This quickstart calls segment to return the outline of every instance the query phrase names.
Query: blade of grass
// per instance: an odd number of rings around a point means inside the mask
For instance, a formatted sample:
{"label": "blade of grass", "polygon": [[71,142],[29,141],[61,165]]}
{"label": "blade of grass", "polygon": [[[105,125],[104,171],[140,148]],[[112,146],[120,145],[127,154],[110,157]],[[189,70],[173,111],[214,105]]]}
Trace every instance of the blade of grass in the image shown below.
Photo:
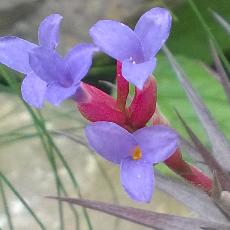
{"label": "blade of grass", "polygon": [[214,45],[216,48],[220,57],[223,62],[225,67],[227,68],[227,72],[229,72],[230,74],[230,65],[222,50],[217,41],[214,35],[204,19],[202,15],[195,4],[194,4],[193,0],[187,0],[188,3],[200,22],[200,23],[202,26],[208,37],[208,38],[212,40]]}
{"label": "blade of grass", "polygon": [[181,202],[182,202],[193,211],[198,214],[202,219],[211,220],[209,221],[228,223],[228,221],[225,216],[219,209],[208,195],[195,187],[182,182],[180,179],[180,181],[176,178],[171,178],[161,175],[158,173],[156,173],[156,185],[160,190],[164,191],[175,198],[177,200]]}
{"label": "blade of grass", "polygon": [[214,154],[216,159],[221,166],[227,170],[229,170],[230,166],[230,161],[229,152],[230,146],[228,142],[224,136],[219,129],[216,123],[213,119],[207,108],[189,81],[186,75],[177,62],[167,47],[164,47],[163,49],[177,77],[188,97],[204,129],[205,130],[213,150],[213,154]]}
{"label": "blade of grass", "polygon": [[[50,135],[45,126],[45,122],[42,115],[39,111],[37,111],[38,115],[38,117],[35,116],[33,111],[25,102],[24,104],[29,111],[32,116],[32,117],[37,123],[41,129],[47,140],[49,144],[54,150],[54,151],[57,155],[61,161],[66,170],[69,175],[73,185],[79,197],[81,197],[81,195],[78,184],[73,173],[65,159],[59,149],[54,142]],[[86,209],[83,209],[83,212],[89,229],[91,230],[92,228],[92,226],[87,212]]]}
{"label": "blade of grass", "polygon": [[[34,122],[35,127],[37,127],[37,130],[39,134],[40,132],[40,137],[47,154],[49,153],[49,149],[46,148],[46,142],[48,146],[49,147],[53,145],[50,145],[50,140],[47,138],[47,135],[43,136],[43,134],[47,134],[47,130],[41,129],[43,128],[42,124],[43,120],[40,121],[37,117],[36,115],[30,107],[25,103],[24,103],[27,107],[28,111],[29,111],[32,118]],[[3,69],[3,75],[5,79],[11,88],[18,94],[20,94],[20,89],[19,84],[14,77],[9,76],[7,72]],[[63,229],[64,229],[64,223],[63,214],[62,205],[60,202],[59,207],[60,224],[60,228]],[[59,179],[58,175],[55,173],[54,168],[53,168],[58,194],[61,194],[60,184],[58,179]],[[49,158],[48,158],[51,164],[52,167],[52,165],[54,166],[52,162],[52,157],[51,159],[49,154]],[[0,68],[0,72],[2,69],[2,68]],[[46,138],[48,139],[46,140],[45,140]],[[53,152],[53,147],[52,150]]]}
{"label": "blade of grass", "polygon": [[160,230],[185,230],[183,229],[190,230],[212,229],[225,230],[229,230],[229,225],[222,224],[214,222],[198,219],[165,214],[140,209],[128,207],[109,204],[101,202],[87,200],[56,197],[47,197],[49,198],[63,201],[82,206],[102,212],[114,216],[148,227]]}
{"label": "blade of grass", "polygon": [[17,191],[14,187],[4,175],[1,171],[0,173],[0,178],[1,176],[2,180],[9,188],[21,202],[25,207],[37,223],[42,230],[46,230],[45,226],[44,225],[37,216],[27,203]]}
{"label": "blade of grass", "polygon": [[216,20],[223,28],[230,36],[230,24],[220,15],[216,12],[215,11],[211,11],[211,12],[213,16]]}
{"label": "blade of grass", "polygon": [[219,79],[222,85],[226,95],[228,99],[229,104],[230,102],[230,82],[228,78],[227,74],[223,66],[216,50],[214,45],[212,41],[210,39],[210,42],[211,52],[214,60],[215,66],[217,70]]}
{"label": "blade of grass", "polygon": [[197,150],[205,161],[209,167],[212,172],[216,172],[218,176],[218,178],[224,190],[229,191],[230,191],[230,181],[228,173],[224,171],[224,170],[219,164],[216,160],[208,150],[200,141],[198,137],[196,136],[192,130],[184,120],[177,110],[175,110],[178,117],[189,135],[193,143]]}
{"label": "blade of grass", "polygon": [[12,220],[10,212],[8,205],[8,204],[5,194],[4,188],[2,182],[1,178],[0,180],[0,191],[4,207],[5,213],[7,218],[9,229],[12,230],[14,229]]}
{"label": "blade of grass", "polygon": [[[53,173],[54,173],[55,182],[56,186],[57,194],[61,195],[60,181],[57,170],[54,156],[53,155],[53,150],[47,141],[45,135],[43,135],[43,132],[40,127],[38,123],[36,118],[36,114],[34,113],[32,114],[31,114],[34,119],[34,121],[33,119],[35,127],[37,130],[39,135],[43,146],[47,155],[47,157],[51,165]],[[59,201],[58,206],[59,215],[60,225],[60,229],[64,229],[64,224],[63,207],[62,205]]]}

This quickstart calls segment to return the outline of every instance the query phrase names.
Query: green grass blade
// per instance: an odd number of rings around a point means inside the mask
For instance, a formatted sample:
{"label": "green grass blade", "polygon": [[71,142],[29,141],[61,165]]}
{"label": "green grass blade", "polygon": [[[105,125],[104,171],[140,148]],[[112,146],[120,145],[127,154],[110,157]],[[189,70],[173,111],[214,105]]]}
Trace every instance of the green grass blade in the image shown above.
{"label": "green grass blade", "polygon": [[214,154],[216,159],[220,165],[224,168],[228,170],[230,166],[229,151],[229,147],[230,145],[225,137],[221,131],[220,131],[218,126],[203,101],[189,81],[187,76],[174,57],[167,47],[164,47],[163,50],[169,61],[180,83],[187,95],[187,96],[191,103],[208,137]]}
{"label": "green grass blade", "polygon": [[213,15],[216,20],[223,28],[230,36],[230,24],[220,15],[216,12],[215,11],[211,11]]}
{"label": "green grass blade", "polygon": [[202,15],[193,1],[194,0],[187,0],[190,6],[200,22],[204,30],[209,38],[210,39],[211,39],[214,45],[217,50],[220,57],[223,62],[225,67],[226,67],[228,72],[230,73],[230,65],[222,50],[217,41],[214,35],[208,25],[204,19]]}
{"label": "green grass blade", "polygon": [[1,178],[0,181],[0,194],[1,194],[4,207],[4,208],[7,218],[9,229],[12,230],[14,229],[11,216],[7,201],[5,194],[4,188],[2,182]]}
{"label": "green grass blade", "polygon": [[0,176],[2,180],[9,188],[21,202],[25,207],[37,223],[39,225],[40,229],[45,230],[46,230],[45,226],[44,225],[34,212],[27,203],[17,191],[14,187],[4,175],[1,171],[0,174]]}

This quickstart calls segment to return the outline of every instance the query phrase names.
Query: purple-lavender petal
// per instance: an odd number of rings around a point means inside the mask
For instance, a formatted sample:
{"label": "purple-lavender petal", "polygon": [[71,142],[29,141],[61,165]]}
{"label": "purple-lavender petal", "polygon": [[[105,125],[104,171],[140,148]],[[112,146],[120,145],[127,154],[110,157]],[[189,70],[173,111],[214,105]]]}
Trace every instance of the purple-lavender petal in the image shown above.
{"label": "purple-lavender petal", "polygon": [[73,85],[69,87],[64,87],[58,83],[52,83],[48,85],[48,87],[46,95],[46,99],[52,104],[56,106],[59,106],[61,102],[68,98],[72,96],[76,93],[76,91],[79,86],[80,85]]}
{"label": "purple-lavender petal", "polygon": [[176,132],[172,129],[167,126],[161,125],[157,125],[149,127],[145,127],[134,132],[133,134],[142,152],[142,158],[147,161],[153,164],[161,162],[165,160],[171,156],[176,150],[178,146],[178,136]]}
{"label": "purple-lavender petal", "polygon": [[134,61],[128,60],[122,62],[122,74],[126,80],[135,85],[138,89],[142,89],[145,83],[148,78],[152,73],[156,65],[156,58],[152,58],[151,60],[141,63],[135,63]]}
{"label": "purple-lavender petal", "polygon": [[110,20],[100,20],[90,29],[89,33],[93,40],[96,45],[104,52],[110,56],[121,62],[127,59],[131,58],[136,61],[140,62],[144,60],[143,51],[139,40],[134,32],[127,26],[122,23],[116,21]]}
{"label": "purple-lavender petal", "polygon": [[31,72],[31,68],[29,64],[29,52],[35,48],[37,47],[37,45],[17,37],[9,36],[5,36],[7,37],[0,37],[0,63],[1,63],[21,73],[22,73],[26,74]]}
{"label": "purple-lavender petal", "polygon": [[156,55],[156,54],[168,38],[170,31],[172,18],[169,11],[167,9],[156,7],[147,12],[143,15],[141,17],[137,23],[134,31],[135,31],[141,42],[144,51],[145,57],[147,60],[152,57]]}
{"label": "purple-lavender petal", "polygon": [[81,43],[83,44],[79,44],[72,48],[65,57],[64,60],[66,64],[67,68],[68,72],[69,71],[73,82],[76,83],[80,81],[88,72],[92,64],[92,59],[94,52],[98,51],[98,47],[97,49],[94,45],[87,43]]}
{"label": "purple-lavender petal", "polygon": [[40,23],[38,34],[39,45],[50,49],[55,49],[57,46],[59,42],[59,39],[60,25],[63,18],[61,15],[57,14],[53,14],[48,16]]}
{"label": "purple-lavender petal", "polygon": [[121,182],[125,190],[131,198],[137,201],[142,202],[150,202],[151,199],[153,194],[154,188],[154,175],[153,168],[152,164],[141,159],[139,160],[134,160],[130,157],[127,157],[121,161],[120,172]]}
{"label": "purple-lavender petal", "polygon": [[72,83],[71,79],[68,79],[66,75],[64,62],[63,59],[54,51],[40,47],[35,49],[30,53],[29,59],[30,65],[32,69],[36,74],[40,78],[48,83],[52,83],[57,82],[63,84],[64,86],[68,86],[72,85]]}
{"label": "purple-lavender petal", "polygon": [[131,133],[114,123],[101,121],[102,122],[96,122],[92,123],[85,128],[85,134],[88,141],[90,147],[107,160],[112,162],[118,164],[120,163],[122,159],[132,154],[131,150],[132,151],[135,148],[136,144]]}
{"label": "purple-lavender petal", "polygon": [[31,72],[25,77],[22,83],[21,88],[22,96],[24,100],[25,101],[32,106],[36,108],[41,108],[43,105],[45,98],[47,88],[47,84],[33,73],[34,72]]}

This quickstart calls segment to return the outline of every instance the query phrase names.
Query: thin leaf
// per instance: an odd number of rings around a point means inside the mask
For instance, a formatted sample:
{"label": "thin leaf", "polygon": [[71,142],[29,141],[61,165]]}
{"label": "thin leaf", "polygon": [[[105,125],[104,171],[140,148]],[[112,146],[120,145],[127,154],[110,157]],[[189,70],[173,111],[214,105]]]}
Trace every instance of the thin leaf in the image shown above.
{"label": "thin leaf", "polygon": [[209,151],[199,140],[197,136],[193,133],[192,129],[189,127],[180,114],[176,111],[178,117],[181,121],[186,130],[194,144],[197,150],[201,155],[209,167],[212,172],[215,171],[217,175],[223,189],[229,191],[230,191],[230,181],[229,176],[223,169]]}
{"label": "thin leaf", "polygon": [[212,14],[216,20],[223,28],[230,36],[230,24],[220,15],[216,12],[215,11],[211,11],[212,13]]}
{"label": "thin leaf", "polygon": [[191,158],[195,163],[197,162],[201,163],[203,160],[203,159],[191,143],[187,140],[181,136],[180,139],[180,145],[181,149],[186,151],[186,152]]}
{"label": "thin leaf", "polygon": [[214,174],[213,183],[213,187],[212,191],[211,196],[217,205],[223,212],[228,218],[230,222],[230,199],[229,195],[230,193],[226,191],[222,191],[222,187],[217,174],[214,170],[213,176]]}
{"label": "thin leaf", "polygon": [[204,19],[202,15],[196,5],[195,5],[193,0],[187,0],[191,8],[196,15],[198,20],[200,21],[200,23],[202,26],[207,35],[208,38],[211,39],[215,46],[217,50],[220,57],[224,64],[227,69],[228,72],[230,72],[230,65],[228,61],[223,52],[223,51],[219,45],[212,31]]}
{"label": "thin leaf", "polygon": [[141,225],[152,228],[160,230],[192,230],[210,229],[223,230],[229,230],[229,225],[226,225],[213,222],[196,219],[189,218],[176,216],[172,215],[158,213],[150,211],[139,209],[109,204],[101,202],[85,200],[81,199],[76,199],[56,197],[47,197],[54,199],[74,204],[106,213],[107,214],[121,218]]}
{"label": "thin leaf", "polygon": [[212,41],[210,39],[210,44],[212,55],[214,60],[215,66],[217,70],[219,79],[224,89],[224,90],[230,104],[230,82],[228,78],[227,74],[223,66],[216,50],[214,45]]}
{"label": "thin leaf", "polygon": [[0,194],[1,194],[4,207],[5,213],[7,218],[9,229],[12,230],[14,229],[11,216],[10,211],[8,205],[7,199],[6,198],[4,189],[3,184],[1,178],[0,181]]}
{"label": "thin leaf", "polygon": [[225,223],[229,223],[225,216],[223,214],[219,209],[214,203],[212,199],[205,193],[195,187],[188,184],[182,183],[182,181],[177,180],[174,178],[169,178],[164,176],[157,173],[156,176],[156,186],[161,190],[162,190],[172,196],[179,201],[183,203],[188,207],[194,212],[198,214],[202,219],[210,220],[211,221]]}
{"label": "thin leaf", "polygon": [[213,153],[216,159],[221,166],[227,170],[229,170],[230,166],[230,161],[229,152],[230,146],[224,136],[220,131],[217,125],[213,119],[207,108],[204,104],[199,96],[196,92],[187,78],[186,74],[184,73],[167,47],[163,47],[164,51],[171,65],[175,72],[177,77],[185,91],[193,107],[197,114],[198,118],[199,118],[204,129],[205,130],[208,137],[213,150]]}
{"label": "thin leaf", "polygon": [[34,219],[42,230],[45,230],[46,229],[42,222],[40,220],[34,212],[27,203],[21,196],[9,181],[0,171],[0,176],[2,180],[10,189],[15,195],[22,203]]}

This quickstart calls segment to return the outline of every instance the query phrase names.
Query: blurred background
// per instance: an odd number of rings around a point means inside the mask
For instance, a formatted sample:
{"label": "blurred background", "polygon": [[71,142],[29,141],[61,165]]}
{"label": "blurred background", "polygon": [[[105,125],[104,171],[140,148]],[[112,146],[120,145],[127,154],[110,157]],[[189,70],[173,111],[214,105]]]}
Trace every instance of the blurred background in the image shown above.
{"label": "blurred background", "polygon": [[[58,157],[54,158],[58,176],[62,179],[66,193],[72,197],[79,197],[79,193],[83,198],[117,203],[167,213],[171,213],[184,216],[197,216],[183,204],[157,189],[151,203],[145,205],[135,203],[129,199],[120,186],[119,177],[119,168],[99,158],[84,145],[83,127],[87,123],[76,110],[75,104],[71,101],[64,102],[59,108],[54,108],[48,105],[38,115],[46,125],[47,130],[54,143],[50,143],[47,136],[48,150],[42,144],[30,113],[25,107],[20,97],[11,92],[7,92],[4,87],[0,89],[0,170],[9,180],[17,191],[25,200],[48,229],[60,229],[60,220],[57,202],[43,198],[48,195],[56,195],[57,191],[55,183],[55,171],[52,167],[52,152],[48,161],[46,153],[49,149],[49,144],[59,149],[53,150],[54,156],[59,150],[71,169],[78,183],[76,190],[66,168]],[[9,35],[15,35],[37,43],[37,29],[40,21],[46,16],[52,13],[58,13],[64,16],[61,31],[61,43],[59,49],[62,54],[66,53],[74,44],[84,41],[91,42],[87,31],[98,19],[114,19],[122,21],[133,27],[143,13],[155,6],[161,6],[169,8],[172,12],[174,19],[170,36],[167,44],[188,75],[192,83],[201,96],[215,118],[224,134],[230,139],[230,124],[229,120],[230,114],[222,87],[218,83],[215,77],[215,71],[208,41],[199,21],[185,0],[167,0],[161,1],[145,0],[27,0],[0,0],[0,36]],[[158,99],[160,108],[176,129],[183,135],[187,137],[173,110],[176,107],[203,142],[207,142],[206,138],[199,122],[190,104],[163,54],[159,52],[157,69],[154,73],[158,83]],[[215,20],[211,12],[215,11],[230,22],[230,0],[194,0],[201,13],[216,37],[226,56],[230,58],[230,40],[226,33]],[[108,93],[113,93],[111,89],[99,80],[114,82],[115,70],[115,61],[105,56],[100,55],[95,57],[93,66],[85,81],[98,86]],[[29,229],[33,230],[41,229],[11,189],[3,187],[8,201],[8,207],[11,212],[14,228],[20,230]],[[102,230],[111,229],[127,229],[137,230],[146,228],[122,220],[89,210],[88,215],[93,228]],[[63,205],[64,211],[65,229],[90,229],[87,215],[83,209],[77,207],[75,212],[67,205]],[[3,208],[3,200],[0,199],[0,230],[8,229],[7,217]],[[159,170],[168,175],[171,173],[164,166],[158,166]],[[62,135],[62,132],[68,133],[76,137],[74,141]],[[7,84],[0,75],[1,85],[6,86]],[[11,76],[16,78],[16,73],[12,72]],[[18,80],[23,78],[17,75]],[[189,160],[189,156],[184,156]]]}

